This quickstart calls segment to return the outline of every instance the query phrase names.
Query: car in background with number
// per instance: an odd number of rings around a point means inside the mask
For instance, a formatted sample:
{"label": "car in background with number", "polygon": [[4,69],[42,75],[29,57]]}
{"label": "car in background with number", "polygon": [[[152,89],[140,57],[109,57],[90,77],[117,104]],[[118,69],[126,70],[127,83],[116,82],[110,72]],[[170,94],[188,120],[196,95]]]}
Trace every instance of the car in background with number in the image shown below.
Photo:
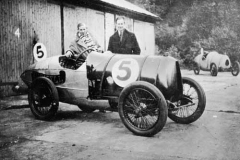
{"label": "car in background with number", "polygon": [[[92,112],[97,109],[104,109],[118,112],[123,123],[130,131],[137,135],[144,136],[153,136],[163,129],[168,117],[177,123],[188,124],[194,122],[201,116],[204,111],[206,103],[206,99],[205,94],[201,86],[194,80],[186,77],[182,77],[178,61],[171,57],[134,55],[128,55],[114,54],[107,52],[102,54],[97,52],[91,51],[86,60],[74,60],[63,55],[50,57],[35,63],[28,68],[21,76],[22,81],[27,85],[29,104],[33,114],[37,119],[48,120],[52,118],[56,115],[60,102],[76,105],[84,112]],[[109,102],[109,105],[101,106],[100,101],[104,101]],[[89,50],[83,51],[88,52]]]}

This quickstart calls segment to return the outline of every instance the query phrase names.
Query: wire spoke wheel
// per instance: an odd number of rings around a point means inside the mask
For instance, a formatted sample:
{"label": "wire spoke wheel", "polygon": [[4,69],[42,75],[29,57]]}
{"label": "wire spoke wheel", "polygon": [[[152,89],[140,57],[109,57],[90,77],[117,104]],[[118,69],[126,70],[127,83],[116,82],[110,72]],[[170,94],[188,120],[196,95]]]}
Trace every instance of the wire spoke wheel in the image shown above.
{"label": "wire spoke wheel", "polygon": [[53,117],[57,111],[59,103],[58,95],[57,90],[53,83],[48,79],[44,77],[39,77],[41,78],[37,78],[33,83],[29,94],[29,102],[31,110],[35,117],[39,119],[46,120],[47,120]]}
{"label": "wire spoke wheel", "polygon": [[137,127],[138,129],[145,130],[151,129],[157,122],[159,115],[159,108],[157,107],[158,101],[158,97],[156,97],[146,90],[144,89],[139,88],[135,89],[128,95],[124,104],[123,105],[124,114],[130,124],[134,126],[132,127]]}
{"label": "wire spoke wheel", "polygon": [[52,93],[49,87],[48,86],[44,86],[46,85],[45,83],[41,83],[40,85],[35,88],[33,88],[32,93],[33,105],[35,109],[38,113],[42,115],[46,115],[49,111],[52,106],[52,102],[51,104],[52,100],[53,102]]}
{"label": "wire spoke wheel", "polygon": [[202,114],[205,109],[206,101],[205,94],[203,90],[199,84],[191,78],[183,77],[183,95],[179,100],[175,102],[170,105],[168,114],[169,118],[178,123],[186,124],[191,123],[197,120]]}
{"label": "wire spoke wheel", "polygon": [[196,110],[199,102],[199,100],[196,88],[195,88],[189,84],[184,83],[183,86],[183,96],[176,104],[176,106],[179,108],[171,113],[174,114],[178,117],[188,117],[192,115]]}
{"label": "wire spoke wheel", "polygon": [[167,110],[166,101],[164,97],[160,91],[153,85],[147,82],[137,81],[124,88],[120,95],[119,102],[119,114],[124,125],[131,131],[136,135],[147,136],[152,136],[159,132],[164,126],[166,122],[167,116]]}

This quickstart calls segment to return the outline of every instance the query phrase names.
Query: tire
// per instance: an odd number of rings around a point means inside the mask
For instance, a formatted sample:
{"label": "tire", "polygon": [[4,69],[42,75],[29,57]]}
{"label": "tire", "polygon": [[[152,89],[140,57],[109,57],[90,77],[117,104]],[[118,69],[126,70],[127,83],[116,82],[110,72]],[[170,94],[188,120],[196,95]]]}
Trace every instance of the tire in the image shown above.
{"label": "tire", "polygon": [[231,72],[233,76],[237,76],[239,73],[240,69],[240,65],[238,61],[235,61],[232,66],[232,71]]}
{"label": "tire", "polygon": [[193,68],[195,75],[199,75],[200,71],[200,67],[199,64],[195,63],[194,62]]}
{"label": "tire", "polygon": [[108,101],[111,108],[113,109],[117,109],[118,107],[118,103],[110,99]]}
{"label": "tire", "polygon": [[136,135],[149,137],[154,135],[161,131],[164,126],[166,122],[168,113],[166,101],[160,90],[150,83],[141,81],[137,81],[130,84],[123,89],[120,95],[119,102],[119,114],[122,121],[126,128],[127,128]]}
{"label": "tire", "polygon": [[212,63],[210,67],[210,72],[212,76],[217,76],[218,72],[218,68],[216,64],[214,63]]}
{"label": "tire", "polygon": [[[180,100],[177,101],[174,107],[169,108],[168,113],[168,117],[172,120],[177,123],[184,124],[188,124],[193,122],[200,118],[203,113],[205,109],[206,103],[206,97],[204,91],[200,85],[194,80],[190,78],[186,77],[184,77],[182,78],[183,82],[183,95]],[[190,106],[183,106],[189,104],[194,104]]]}
{"label": "tire", "polygon": [[52,81],[45,77],[40,77],[36,79],[33,82],[29,91],[28,99],[29,101],[30,108],[33,114],[37,119],[44,120],[49,120],[55,117],[56,114],[59,106],[59,99],[58,92],[55,86]]}
{"label": "tire", "polygon": [[95,112],[93,111],[97,110],[84,105],[78,105],[78,106],[83,112],[90,113]]}

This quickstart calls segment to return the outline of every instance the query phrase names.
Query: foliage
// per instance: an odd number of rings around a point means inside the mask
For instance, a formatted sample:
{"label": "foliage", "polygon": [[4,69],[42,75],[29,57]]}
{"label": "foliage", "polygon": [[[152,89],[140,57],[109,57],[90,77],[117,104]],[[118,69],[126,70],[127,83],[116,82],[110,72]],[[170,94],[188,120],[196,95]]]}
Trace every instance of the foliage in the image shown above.
{"label": "foliage", "polygon": [[176,55],[182,63],[180,64],[191,67],[193,59],[198,53],[197,51],[202,47],[206,50],[215,50],[222,54],[226,54],[230,57],[231,61],[240,60],[240,1],[236,0],[227,0],[229,1],[221,0],[174,0],[128,0],[140,6],[157,15],[163,19],[161,22],[157,22],[155,28],[156,36],[156,45],[158,46],[161,53],[170,53],[175,56]]}

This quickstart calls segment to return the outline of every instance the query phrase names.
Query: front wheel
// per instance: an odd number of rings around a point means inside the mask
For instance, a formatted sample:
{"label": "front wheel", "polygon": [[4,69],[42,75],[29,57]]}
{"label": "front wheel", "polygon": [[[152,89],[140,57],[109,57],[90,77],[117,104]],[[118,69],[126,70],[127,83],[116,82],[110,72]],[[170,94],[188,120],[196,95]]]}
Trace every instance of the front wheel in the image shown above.
{"label": "front wheel", "polygon": [[232,66],[232,71],[231,72],[233,76],[237,76],[239,73],[240,69],[240,65],[238,61],[235,61]]}
{"label": "front wheel", "polygon": [[147,82],[138,81],[132,83],[123,89],[120,95],[119,102],[119,114],[122,121],[125,126],[132,132],[137,135],[144,136],[152,136],[158,133],[164,126],[166,122],[167,118],[167,106],[166,101],[160,90],[153,85]]}
{"label": "front wheel", "polygon": [[30,89],[28,97],[30,108],[34,116],[38,119],[45,120],[49,120],[54,117],[58,109],[59,103],[59,99],[57,90],[55,86],[52,81],[45,77],[40,77],[35,80],[34,80]]}
{"label": "front wheel", "polygon": [[197,120],[203,113],[205,109],[206,101],[206,99],[204,91],[200,85],[194,80],[190,78],[186,77],[184,77],[182,78],[183,82],[183,95],[177,102],[173,103],[170,104],[168,112],[168,117],[172,120],[176,122],[176,123],[187,124],[191,123]]}

